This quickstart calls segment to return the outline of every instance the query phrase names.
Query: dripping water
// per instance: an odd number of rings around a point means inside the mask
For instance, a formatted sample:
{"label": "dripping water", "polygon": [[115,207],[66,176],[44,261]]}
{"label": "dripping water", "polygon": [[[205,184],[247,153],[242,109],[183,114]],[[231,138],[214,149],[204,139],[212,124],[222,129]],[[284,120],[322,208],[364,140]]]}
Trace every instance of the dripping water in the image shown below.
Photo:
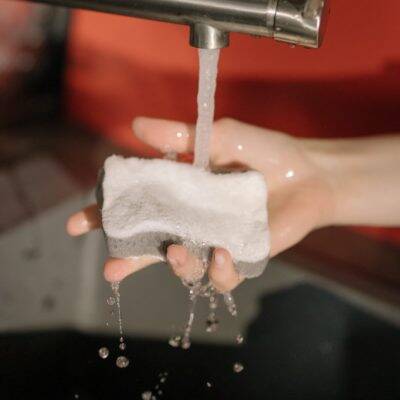
{"label": "dripping water", "polygon": [[[126,345],[124,337],[122,317],[120,298],[120,282],[111,282],[111,289],[113,294],[114,295],[108,298],[107,303],[112,306],[116,305],[117,311],[117,316],[119,332],[119,344],[118,346],[121,351],[126,351]],[[117,367],[121,368],[125,368],[129,366],[130,360],[125,356],[121,355],[117,357],[116,362]]]}

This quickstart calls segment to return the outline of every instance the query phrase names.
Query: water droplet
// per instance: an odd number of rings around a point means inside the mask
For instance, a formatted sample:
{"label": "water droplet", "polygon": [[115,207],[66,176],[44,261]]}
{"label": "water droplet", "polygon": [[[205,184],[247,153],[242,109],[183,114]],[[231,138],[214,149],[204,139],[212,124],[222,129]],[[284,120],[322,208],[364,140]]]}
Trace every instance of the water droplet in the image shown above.
{"label": "water droplet", "polygon": [[110,296],[107,300],[107,304],[111,306],[115,305],[116,301],[116,299],[114,297]]}
{"label": "water droplet", "polygon": [[117,367],[122,368],[127,368],[130,362],[128,358],[124,356],[119,356],[116,361],[116,363]]}
{"label": "water droplet", "polygon": [[142,400],[151,400],[152,394],[152,392],[150,391],[145,391],[144,393],[143,391],[141,398],[142,396]]}
{"label": "water droplet", "polygon": [[181,346],[182,349],[186,350],[190,348],[191,347],[191,343],[189,339],[188,338],[184,338],[182,341]]}
{"label": "water droplet", "polygon": [[237,345],[238,344],[242,344],[244,340],[243,336],[240,334],[238,334],[236,338]]}
{"label": "water droplet", "polygon": [[209,388],[213,387],[212,386],[212,383],[208,382],[206,382],[206,386]]}
{"label": "water droplet", "polygon": [[163,393],[162,390],[158,390],[157,394],[160,395],[164,394]]}
{"label": "water droplet", "polygon": [[285,177],[289,179],[294,177],[294,171],[292,170],[290,170],[286,172]]}
{"label": "water droplet", "polygon": [[233,365],[233,370],[235,373],[239,373],[243,371],[244,367],[241,363],[237,362]]}
{"label": "water droplet", "polygon": [[166,377],[165,376],[160,378],[160,383],[165,383],[166,381]]}
{"label": "water droplet", "polygon": [[206,323],[206,331],[212,333],[210,332],[214,332],[217,330],[219,322],[218,319],[216,319],[214,315],[210,315],[207,320]]}
{"label": "water droplet", "polygon": [[119,344],[119,349],[121,350],[125,350],[126,348],[126,344],[123,342]]}
{"label": "water droplet", "polygon": [[236,305],[233,304],[233,306],[232,304],[229,308],[228,306],[228,310],[232,316],[235,316],[233,317],[237,316],[237,312]]}
{"label": "water droplet", "polygon": [[223,298],[224,296],[224,300],[229,312],[231,315],[236,317],[237,315],[237,308],[233,297],[231,293],[229,292],[225,293],[224,292]]}
{"label": "water droplet", "polygon": [[118,290],[119,290],[120,282],[118,281],[116,281],[111,283],[111,288],[113,292],[117,294],[117,296],[119,295]]}
{"label": "water droplet", "polygon": [[103,359],[106,359],[109,355],[109,349],[107,347],[103,347],[101,348],[100,348],[98,352],[99,356]]}
{"label": "water droplet", "polygon": [[79,399],[80,395],[79,397],[79,394],[75,394],[74,397],[75,399]]}
{"label": "water droplet", "polygon": [[181,341],[181,337],[179,336],[174,336],[172,337],[171,337],[169,341],[169,345],[173,347],[179,347]]}

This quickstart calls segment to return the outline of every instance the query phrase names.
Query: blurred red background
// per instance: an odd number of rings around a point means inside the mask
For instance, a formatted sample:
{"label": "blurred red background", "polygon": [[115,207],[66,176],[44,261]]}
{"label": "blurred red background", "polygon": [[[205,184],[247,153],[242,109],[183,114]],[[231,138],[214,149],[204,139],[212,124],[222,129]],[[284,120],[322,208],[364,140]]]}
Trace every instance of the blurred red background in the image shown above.
{"label": "blurred red background", "polygon": [[[399,108],[400,104],[400,0],[386,0],[378,4],[368,0],[333,0],[325,43],[320,50],[293,48],[269,39],[259,39],[244,35],[232,34],[230,47],[223,50],[220,64],[219,85],[217,91],[216,117],[228,116],[251,123],[283,131],[298,136],[339,137],[394,132],[400,132]],[[135,116],[144,115],[194,122],[196,117],[197,52],[188,45],[188,27],[76,10],[72,19],[66,87],[68,112],[70,116],[119,145],[130,148],[134,154],[155,155],[152,151],[136,140],[131,132],[131,121]],[[400,243],[400,230],[362,228],[362,231],[381,239]]]}

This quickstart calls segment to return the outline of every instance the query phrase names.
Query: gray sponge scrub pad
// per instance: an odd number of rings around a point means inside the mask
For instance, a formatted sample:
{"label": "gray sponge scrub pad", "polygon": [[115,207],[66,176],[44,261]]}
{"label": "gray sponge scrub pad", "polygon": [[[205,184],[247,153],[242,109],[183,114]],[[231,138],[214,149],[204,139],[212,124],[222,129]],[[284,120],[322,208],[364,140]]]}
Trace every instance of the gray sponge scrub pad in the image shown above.
{"label": "gray sponge scrub pad", "polygon": [[259,276],[264,270],[268,260],[270,244],[267,215],[267,190],[263,175],[254,171],[224,174],[217,174],[199,169],[189,165],[168,160],[154,159],[124,158],[120,156],[111,156],[105,162],[97,188],[97,200],[101,211],[103,227],[110,256],[118,258],[140,257],[146,255],[157,257],[161,260],[165,260],[167,246],[174,243],[179,244],[191,243],[190,248],[198,257],[209,257],[215,247],[228,249],[233,259],[237,270],[242,276],[249,278]]}

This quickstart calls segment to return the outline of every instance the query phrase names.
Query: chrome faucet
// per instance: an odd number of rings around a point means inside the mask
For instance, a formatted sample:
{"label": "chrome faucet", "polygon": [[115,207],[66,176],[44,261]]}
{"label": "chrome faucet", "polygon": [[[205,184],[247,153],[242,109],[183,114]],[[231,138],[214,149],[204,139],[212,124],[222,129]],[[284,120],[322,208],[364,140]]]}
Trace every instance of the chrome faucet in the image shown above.
{"label": "chrome faucet", "polygon": [[328,0],[31,0],[33,1],[68,7],[79,8],[181,24],[190,25],[190,44],[195,47],[210,49],[222,48],[229,45],[229,32],[239,32],[259,36],[271,37],[279,41],[311,48],[317,48],[322,44],[329,7]]}

